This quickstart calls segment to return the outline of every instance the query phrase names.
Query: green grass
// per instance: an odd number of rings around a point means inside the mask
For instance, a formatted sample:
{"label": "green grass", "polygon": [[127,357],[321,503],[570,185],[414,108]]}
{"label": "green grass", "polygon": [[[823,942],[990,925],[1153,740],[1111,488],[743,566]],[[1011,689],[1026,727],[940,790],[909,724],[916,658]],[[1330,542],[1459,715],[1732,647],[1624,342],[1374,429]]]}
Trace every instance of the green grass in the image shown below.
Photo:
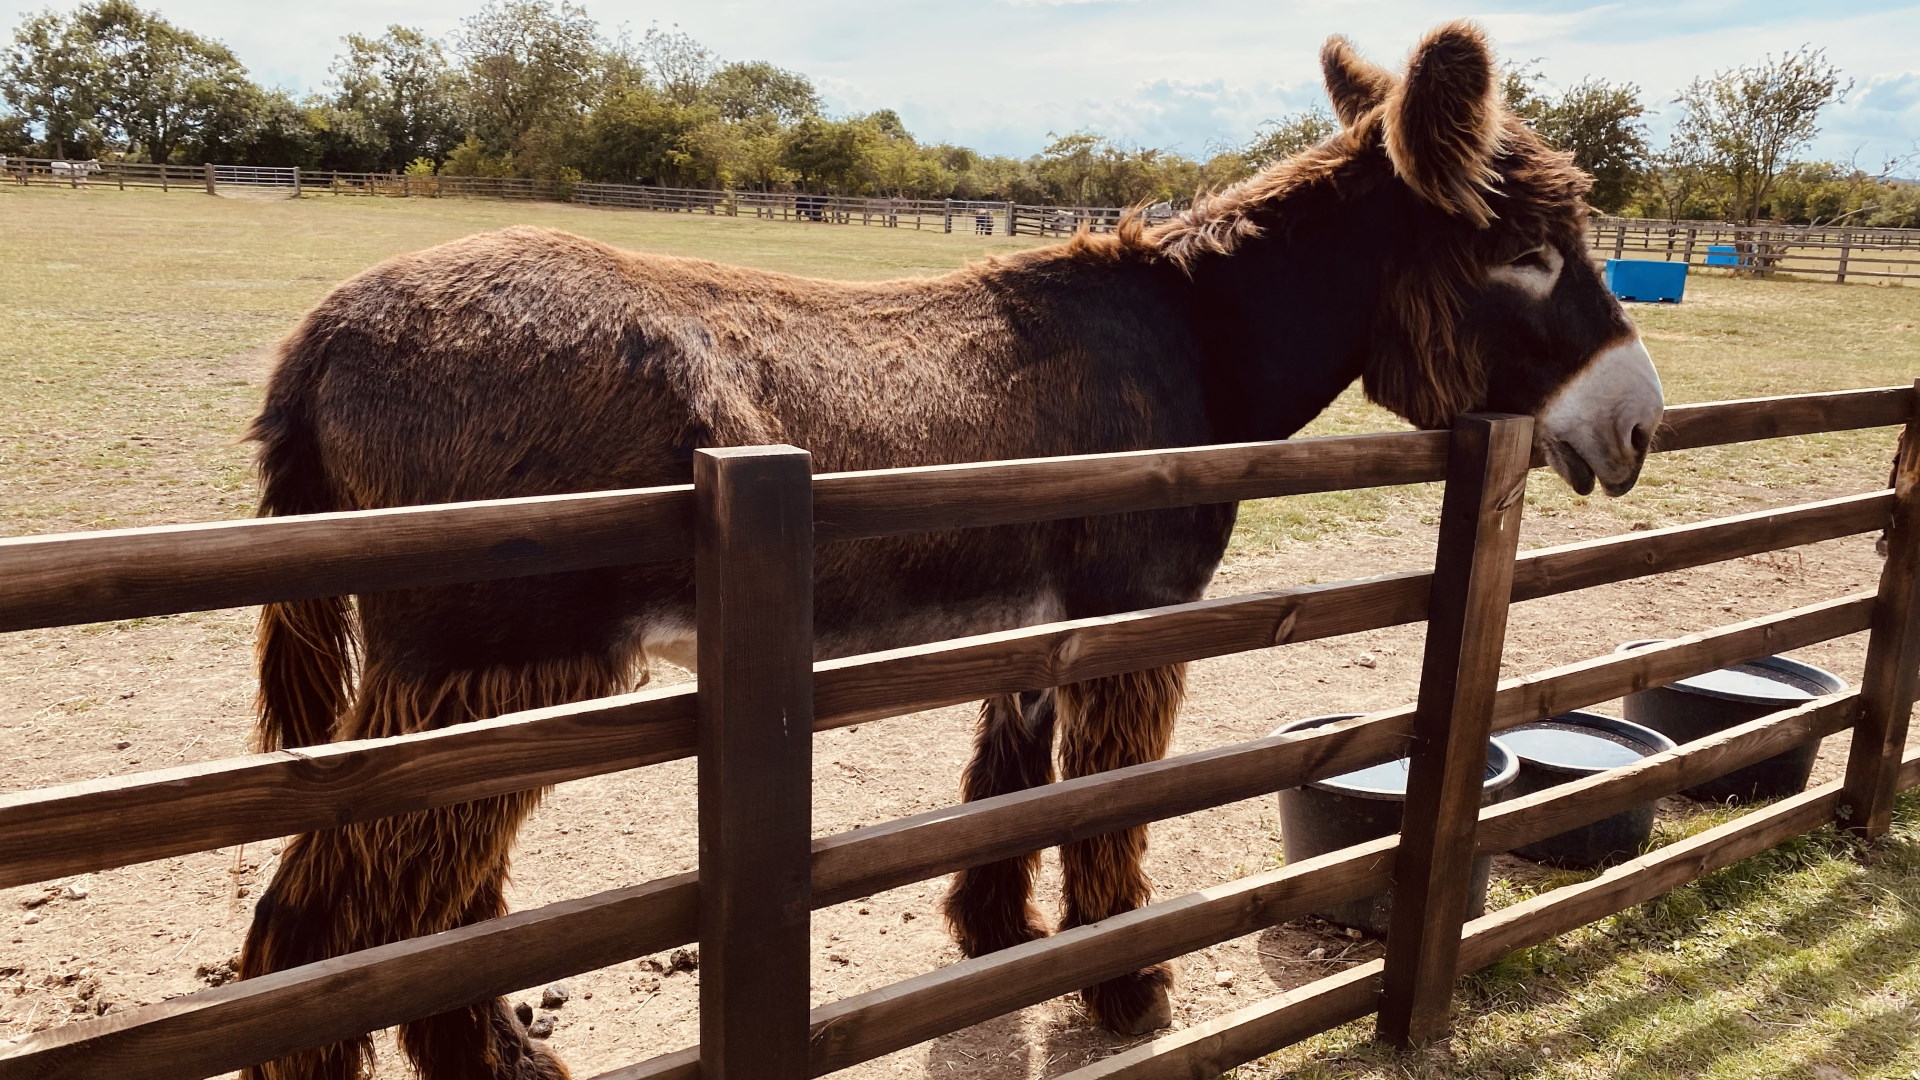
{"label": "green grass", "polygon": [[[1370,1042],[1371,1021],[1349,1025],[1232,1072],[1233,1080],[1650,1080],[1685,1077],[1706,1080],[1912,1080],[1920,1075],[1920,798],[1909,796],[1899,803],[1894,831],[1866,856],[1829,830],[1798,838],[1665,896],[1513,956],[1465,981],[1456,999],[1457,1031],[1447,1047],[1400,1055]],[[1662,831],[1661,844],[1718,824],[1726,815],[1707,813]]]}
{"label": "green grass", "polygon": [[0,187],[0,487],[0,535],[240,516],[251,511],[250,454],[235,441],[257,407],[262,349],[281,337],[332,285],[391,255],[518,222],[561,227],[619,245],[826,277],[872,279],[944,272],[985,254],[1032,244],[1007,238],[608,210],[543,203],[317,197],[293,201],[218,199],[194,193]]}

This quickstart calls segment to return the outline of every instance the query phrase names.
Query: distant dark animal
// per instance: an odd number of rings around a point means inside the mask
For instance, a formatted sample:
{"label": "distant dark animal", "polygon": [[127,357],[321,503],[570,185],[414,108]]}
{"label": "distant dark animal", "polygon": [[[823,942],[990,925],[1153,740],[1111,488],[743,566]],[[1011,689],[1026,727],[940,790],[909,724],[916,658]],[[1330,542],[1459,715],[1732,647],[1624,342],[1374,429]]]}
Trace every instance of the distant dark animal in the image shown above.
{"label": "distant dark animal", "polygon": [[983,209],[977,209],[974,214],[975,232],[980,235],[992,235],[994,231],[994,220],[991,212]]}
{"label": "distant dark animal", "polygon": [[829,204],[829,199],[824,196],[802,194],[795,197],[796,215],[806,220],[816,221],[823,221],[825,217],[825,211]]}
{"label": "distant dark animal", "polygon": [[[1403,79],[1361,60],[1338,38],[1322,54],[1340,132],[1150,229],[1135,215],[1110,232],[996,257],[937,278],[845,284],[613,248],[559,232],[519,227],[392,259],[337,288],[285,341],[252,437],[260,443],[262,513],[280,515],[687,483],[695,448],[785,442],[808,448],[822,472],[1288,438],[1358,379],[1372,399],[1420,427],[1441,428],[1466,409],[1533,414],[1543,454],[1577,492],[1632,488],[1662,410],[1658,378],[1633,326],[1598,277],[1584,247],[1588,178],[1503,109],[1497,67],[1477,29],[1454,23],[1421,42]],[[629,690],[650,657],[693,663],[692,567],[680,562],[269,605],[259,629],[262,747],[397,735]],[[815,632],[821,658],[1200,598],[1228,542],[1236,507],[1216,505],[822,546],[816,559]],[[502,914],[510,844],[540,794],[530,792],[320,831],[293,839],[258,907],[241,962],[247,978]],[[971,800],[1049,782],[1056,734],[1061,772],[1072,777],[1158,758],[1166,750],[1186,677],[1178,665],[987,700],[962,791]],[[563,1069],[496,999],[405,1026],[400,1041],[428,1080],[561,1077]],[[1028,898],[1037,855],[974,868],[955,876],[945,910],[966,953],[979,956],[1050,932]],[[1064,928],[1106,918],[1148,901],[1141,827],[1064,847]],[[1168,1024],[1170,970],[1157,965],[1084,990],[1092,1017],[1124,1033]],[[371,1042],[360,1040],[279,1060],[255,1075],[306,1080],[364,1075]]]}

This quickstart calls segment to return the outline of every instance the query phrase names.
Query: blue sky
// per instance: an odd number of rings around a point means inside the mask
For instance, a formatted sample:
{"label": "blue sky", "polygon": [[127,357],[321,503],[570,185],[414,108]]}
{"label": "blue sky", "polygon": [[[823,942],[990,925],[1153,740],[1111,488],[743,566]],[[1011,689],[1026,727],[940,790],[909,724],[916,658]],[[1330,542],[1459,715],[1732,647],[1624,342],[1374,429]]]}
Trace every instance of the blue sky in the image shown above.
{"label": "blue sky", "polygon": [[[676,24],[728,59],[764,59],[811,75],[835,112],[894,106],[917,136],[1022,156],[1039,149],[1048,133],[1091,129],[1137,143],[1199,154],[1218,143],[1243,141],[1259,122],[1322,100],[1314,55],[1327,34],[1344,33],[1370,58],[1396,66],[1426,27],[1455,16],[1477,18],[1509,59],[1535,59],[1552,84],[1569,85],[1588,73],[1639,84],[1662,115],[1652,118],[1658,134],[1672,121],[1668,102],[1691,78],[1810,43],[1822,47],[1858,83],[1848,103],[1829,111],[1815,154],[1875,167],[1888,157],[1920,151],[1920,3],[1858,0],[1843,5],[1775,0],[1637,0],[1484,4],[1469,8],[1410,0],[1265,0],[974,0],[840,0],[832,3],[762,0],[586,0],[584,7],[607,29]],[[342,35],[401,22],[438,34],[453,30],[480,0],[412,0],[404,5],[358,0],[274,4],[228,0],[145,0],[173,20],[229,43],[260,81],[300,91],[321,87]],[[9,28],[46,4],[0,0],[0,23]]]}

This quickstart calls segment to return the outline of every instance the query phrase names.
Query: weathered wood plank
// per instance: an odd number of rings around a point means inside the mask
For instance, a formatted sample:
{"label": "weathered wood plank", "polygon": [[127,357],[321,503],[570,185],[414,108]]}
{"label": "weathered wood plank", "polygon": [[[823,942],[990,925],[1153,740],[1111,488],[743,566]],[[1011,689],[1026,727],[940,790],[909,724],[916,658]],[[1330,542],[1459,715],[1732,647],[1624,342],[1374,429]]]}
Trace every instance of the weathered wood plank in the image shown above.
{"label": "weathered wood plank", "polygon": [[[1376,1011],[1385,963],[1377,958],[1194,1026],[1176,1031],[1058,1076],[1055,1080],[1215,1080],[1230,1069]],[[597,1080],[630,1080],[623,1075],[609,1074]]]}
{"label": "weathered wood plank", "polygon": [[1400,1045],[1428,1043],[1448,1033],[1455,956],[1470,901],[1473,843],[1483,791],[1532,441],[1533,420],[1523,417],[1462,416],[1454,426],[1439,534],[1420,687],[1412,723],[1411,757],[1385,967],[1379,1031],[1383,1038]]}
{"label": "weathered wood plank", "polygon": [[698,883],[691,873],[634,887],[544,906],[430,936],[403,941],[43,1031],[0,1047],[0,1078],[7,1080],[90,1080],[107,1075],[122,1080],[184,1080],[213,1075],[311,1046],[324,1045],[410,1019],[434,1014],[684,943],[697,918]]}
{"label": "weathered wood plank", "polygon": [[1899,386],[1802,395],[1792,395],[1673,406],[1668,408],[1652,445],[1654,453],[1824,432],[1906,424],[1915,417],[1911,388]]}
{"label": "weathered wood plank", "polygon": [[327,744],[84,781],[51,788],[0,795],[0,888],[439,806],[687,757],[694,744],[695,700],[692,687],[674,687],[531,711],[407,736]]}
{"label": "weathered wood plank", "polygon": [[1727,823],[1619,865],[1586,882],[1560,888],[1469,922],[1459,955],[1460,970],[1473,970],[1494,962],[1515,949],[1534,944],[1640,903],[1833,821],[1841,796],[1841,784],[1833,782],[1759,809]]}
{"label": "weathered wood plank", "polygon": [[1528,551],[1520,555],[1515,569],[1513,599],[1518,602],[1882,529],[1894,505],[1891,491],[1880,491],[1636,533],[1630,533]]}
{"label": "weathered wood plank", "polygon": [[809,997],[813,584],[811,455],[791,446],[699,450],[695,455],[696,528],[695,557],[698,668],[698,791],[701,1074],[711,1080],[805,1080]]}
{"label": "weathered wood plank", "polygon": [[1811,741],[1842,731],[1853,723],[1861,701],[1856,691],[1759,718],[1633,763],[1497,804],[1483,813],[1476,836],[1476,855],[1499,854],[1599,820],[1731,772]]}
{"label": "weathered wood plank", "polygon": [[6,631],[575,570],[691,556],[692,488],[683,486],[0,539],[0,631]]}
{"label": "weathered wood plank", "polygon": [[938,466],[912,469],[822,474],[817,479],[817,536],[820,542],[1082,517],[1320,492],[1439,481],[1445,473],[1446,435],[1442,431],[1389,433]]}
{"label": "weathered wood plank", "polygon": [[[1895,469],[1895,500],[1862,680],[1860,716],[1850,748],[1841,813],[1850,832],[1863,839],[1875,839],[1889,830],[1901,756],[1904,750],[1920,667],[1920,423],[1909,423],[1901,441]],[[1919,380],[1911,395],[1920,400]]]}

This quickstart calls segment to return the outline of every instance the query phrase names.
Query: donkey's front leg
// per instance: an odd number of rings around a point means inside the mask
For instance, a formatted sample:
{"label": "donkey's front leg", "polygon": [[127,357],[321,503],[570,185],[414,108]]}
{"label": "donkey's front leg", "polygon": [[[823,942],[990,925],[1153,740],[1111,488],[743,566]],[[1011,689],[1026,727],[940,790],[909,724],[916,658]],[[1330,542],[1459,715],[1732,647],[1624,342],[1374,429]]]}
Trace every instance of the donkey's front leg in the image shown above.
{"label": "donkey's front leg", "polygon": [[[1063,775],[1070,778],[1154,760],[1164,756],[1184,694],[1185,665],[1173,665],[1067,685],[1057,691],[1062,733],[1061,760]],[[1148,828],[1140,826],[1063,846],[1064,911],[1061,929],[1095,922],[1138,907],[1150,900],[1152,885],[1139,864],[1147,846]],[[1161,963],[1082,990],[1083,1000],[1096,1021],[1113,1030],[1131,1036],[1171,1025],[1171,969]]]}

